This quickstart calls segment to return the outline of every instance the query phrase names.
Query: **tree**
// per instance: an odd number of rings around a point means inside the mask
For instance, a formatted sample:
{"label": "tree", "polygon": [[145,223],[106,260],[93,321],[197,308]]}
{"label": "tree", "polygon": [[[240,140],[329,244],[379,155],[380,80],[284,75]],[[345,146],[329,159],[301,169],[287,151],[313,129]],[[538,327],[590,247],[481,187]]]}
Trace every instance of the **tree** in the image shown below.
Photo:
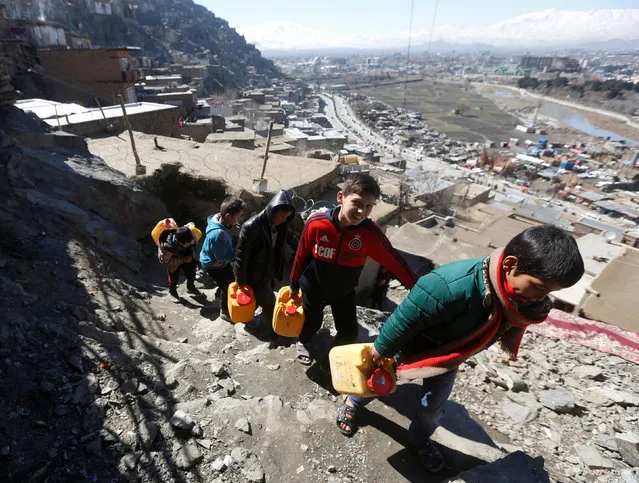
{"label": "tree", "polygon": [[429,173],[425,173],[410,181],[410,187],[415,196],[425,202],[427,208],[439,213],[447,214],[452,204],[454,189],[451,184],[435,174]]}
{"label": "tree", "polygon": [[455,115],[461,115],[463,116],[466,112],[470,110],[470,106],[463,101],[459,100],[455,105],[454,112]]}
{"label": "tree", "polygon": [[608,91],[607,96],[608,99],[614,99],[618,97],[623,97],[623,93],[619,88],[615,87]]}
{"label": "tree", "polygon": [[568,79],[564,77],[562,77],[558,75],[554,80],[553,78],[552,85],[553,87],[558,88],[564,87],[568,85]]}
{"label": "tree", "polygon": [[238,113],[246,118],[245,125],[247,127],[254,130],[257,128],[262,128],[265,124],[263,115],[259,108],[259,106],[256,102],[252,101],[245,104]]}
{"label": "tree", "polygon": [[537,78],[529,77],[523,77],[518,80],[518,87],[521,88],[526,89],[530,88],[531,89],[535,89],[539,86],[539,82]]}

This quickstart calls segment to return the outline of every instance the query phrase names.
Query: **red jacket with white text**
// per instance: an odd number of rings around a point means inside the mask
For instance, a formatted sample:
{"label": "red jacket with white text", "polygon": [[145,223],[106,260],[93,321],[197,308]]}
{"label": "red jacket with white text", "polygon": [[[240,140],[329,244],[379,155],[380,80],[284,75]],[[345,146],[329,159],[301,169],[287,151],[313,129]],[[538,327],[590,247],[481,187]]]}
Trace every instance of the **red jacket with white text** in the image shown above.
{"label": "red jacket with white text", "polygon": [[341,230],[335,220],[340,206],[326,212],[319,212],[312,215],[307,221],[300,240],[290,278],[292,288],[301,287],[303,291],[314,290],[326,301],[338,299],[346,295],[356,286],[367,257],[371,257],[390,272],[408,289],[412,288],[417,278],[400,253],[395,249],[376,223],[370,219],[366,219],[360,224]]}

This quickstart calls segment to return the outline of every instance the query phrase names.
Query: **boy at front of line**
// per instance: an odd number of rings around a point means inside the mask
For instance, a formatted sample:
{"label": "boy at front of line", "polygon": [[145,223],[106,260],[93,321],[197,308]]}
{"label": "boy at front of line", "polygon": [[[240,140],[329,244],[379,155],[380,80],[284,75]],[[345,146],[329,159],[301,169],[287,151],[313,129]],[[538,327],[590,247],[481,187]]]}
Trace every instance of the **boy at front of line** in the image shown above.
{"label": "boy at front of line", "polygon": [[[440,423],[444,405],[451,393],[458,366],[465,360],[499,340],[503,351],[511,360],[516,357],[520,343],[527,326],[544,321],[552,306],[548,293],[574,285],[584,273],[584,264],[575,239],[568,232],[552,226],[536,226],[528,229],[514,237],[505,248],[496,250],[485,258],[466,260],[445,265],[420,278],[407,297],[387,319],[374,343],[372,351],[373,359],[396,356],[407,370],[398,370],[398,376],[408,379],[423,379],[420,407],[411,424],[411,431],[420,461],[429,472],[439,472],[444,466],[443,456],[429,438]],[[358,410],[373,399],[348,395],[338,414],[337,424],[343,435],[352,436],[358,428]]]}
{"label": "boy at front of line", "polygon": [[[312,362],[307,345],[323,324],[323,308],[330,304],[338,334],[333,345],[340,345],[354,342],[357,332],[355,288],[367,257],[371,257],[395,276],[408,289],[413,287],[417,278],[404,259],[394,248],[376,223],[368,217],[380,196],[380,189],[376,180],[368,174],[358,173],[347,177],[342,190],[337,195],[338,206],[327,212],[314,213],[306,222],[296,254],[290,278],[291,291],[302,289],[305,322],[296,347],[296,359],[305,366]],[[328,358],[321,363],[323,369],[328,370]]]}
{"label": "boy at front of line", "polygon": [[180,296],[177,292],[180,270],[185,273],[187,281],[187,291],[193,294],[200,295],[194,283],[196,275],[195,247],[197,242],[195,236],[189,227],[185,226],[177,229],[173,229],[165,230],[160,236],[158,242],[158,259],[162,266],[167,270],[170,288],[169,292],[172,297],[179,300]]}
{"label": "boy at front of line", "polygon": [[262,307],[262,315],[272,343],[278,340],[271,324],[276,301],[274,293],[274,277],[281,280],[283,275],[284,251],[285,244],[289,235],[289,226],[295,212],[291,196],[286,190],[280,190],[262,211],[245,222],[241,230],[236,250],[236,256],[233,262],[233,270],[235,279],[239,286],[250,286],[254,292],[257,306]]}
{"label": "boy at front of line", "polygon": [[220,294],[220,316],[223,320],[230,321],[227,293],[228,287],[235,279],[231,265],[231,262],[235,256],[231,229],[238,224],[243,213],[244,203],[240,198],[228,197],[221,203],[220,213],[208,217],[207,221],[206,236],[201,249],[200,258],[202,267],[207,274],[212,277],[218,286]]}

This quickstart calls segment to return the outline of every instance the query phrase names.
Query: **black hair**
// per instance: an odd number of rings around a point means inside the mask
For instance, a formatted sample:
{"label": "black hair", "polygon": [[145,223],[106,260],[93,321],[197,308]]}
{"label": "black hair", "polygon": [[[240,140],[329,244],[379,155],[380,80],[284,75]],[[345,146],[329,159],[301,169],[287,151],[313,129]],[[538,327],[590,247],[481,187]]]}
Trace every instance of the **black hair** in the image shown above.
{"label": "black hair", "polygon": [[291,205],[281,205],[274,207],[271,212],[271,215],[277,212],[286,212],[290,214],[295,213],[295,208]]}
{"label": "black hair", "polygon": [[233,216],[241,212],[245,208],[245,204],[241,199],[234,197],[227,197],[222,203],[220,209],[220,215],[223,219],[228,213]]}
{"label": "black hair", "polygon": [[517,258],[517,273],[527,274],[545,281],[555,281],[563,287],[569,287],[577,283],[584,273],[584,264],[575,239],[571,234],[564,230],[551,225],[542,225],[529,228],[515,236],[507,245],[504,250],[504,257],[513,256]]}
{"label": "black hair", "polygon": [[367,195],[371,195],[378,199],[380,198],[381,192],[379,185],[373,177],[367,174],[361,173],[356,173],[348,176],[341,191],[344,196],[354,193],[362,196]]}
{"label": "black hair", "polygon": [[175,240],[180,243],[185,244],[183,243],[188,243],[194,240],[194,235],[189,227],[184,226],[177,229],[175,233]]}

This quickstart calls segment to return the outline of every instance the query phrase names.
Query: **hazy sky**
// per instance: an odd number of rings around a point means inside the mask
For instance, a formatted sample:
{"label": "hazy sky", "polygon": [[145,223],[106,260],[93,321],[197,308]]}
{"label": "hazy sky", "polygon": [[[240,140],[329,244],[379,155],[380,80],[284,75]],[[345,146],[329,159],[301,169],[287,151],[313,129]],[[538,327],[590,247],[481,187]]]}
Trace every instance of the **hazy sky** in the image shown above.
{"label": "hazy sky", "polygon": [[[226,19],[232,27],[244,27],[278,21],[286,21],[325,31],[345,33],[351,32],[355,35],[383,36],[408,30],[411,0],[323,0],[316,2],[305,0],[229,0],[225,1],[207,0],[195,0],[195,2],[205,6],[219,17]],[[639,8],[639,0],[538,0],[534,2],[528,2],[513,0],[440,0],[434,25],[452,25],[464,27],[475,26],[483,26],[509,19],[519,15],[552,8],[572,10]],[[415,0],[413,30],[430,30],[435,4],[435,0]]]}

